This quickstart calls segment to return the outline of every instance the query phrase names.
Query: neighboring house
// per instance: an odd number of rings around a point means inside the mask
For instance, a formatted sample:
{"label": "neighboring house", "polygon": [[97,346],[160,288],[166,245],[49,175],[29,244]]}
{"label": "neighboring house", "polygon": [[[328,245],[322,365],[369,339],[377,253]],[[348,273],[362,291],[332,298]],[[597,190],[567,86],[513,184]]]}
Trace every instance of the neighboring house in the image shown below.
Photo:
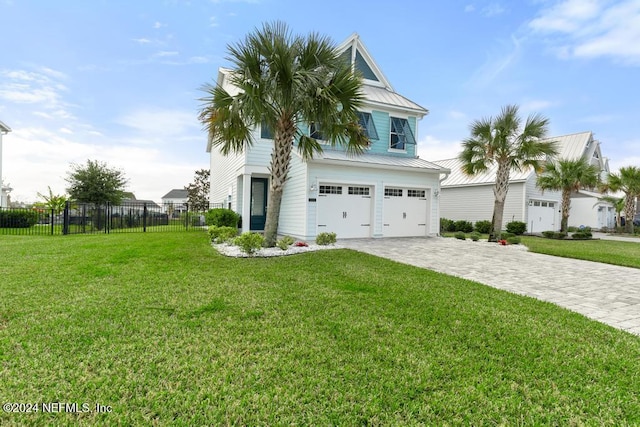
{"label": "neighboring house", "polygon": [[8,207],[9,203],[9,193],[12,189],[9,187],[4,185],[3,181],[2,166],[2,137],[12,130],[0,120],[0,208],[4,207]]}
{"label": "neighboring house", "polygon": [[[453,220],[466,220],[474,222],[481,220],[491,220],[495,198],[493,192],[497,167],[492,167],[484,173],[474,176],[468,176],[462,172],[462,162],[457,158],[435,162],[439,165],[451,169],[451,173],[447,179],[443,181],[440,199],[441,217]],[[508,194],[504,204],[503,227],[510,221],[521,221],[527,223],[527,232],[538,233],[547,230],[559,230],[560,224],[561,192],[542,191],[536,187],[537,174],[531,169],[525,171],[511,171]],[[599,199],[600,193],[582,190],[572,196],[569,222],[569,226],[589,226],[596,229],[615,226],[615,210],[612,205]],[[603,179],[609,171],[608,162],[602,155],[599,141],[593,139],[593,132],[582,132],[548,139],[558,142],[558,158],[577,159],[584,156],[600,169]]]}
{"label": "neighboring house", "polygon": [[[339,52],[364,76],[363,92],[366,98],[360,114],[361,125],[368,133],[372,145],[360,156],[350,156],[343,150],[326,146],[323,153],[305,163],[295,148],[292,155],[291,166],[282,201],[278,234],[311,241],[319,232],[335,232],[338,238],[345,238],[436,235],[439,231],[439,212],[438,195],[441,178],[449,172],[446,168],[418,158],[416,152],[418,121],[428,113],[426,109],[395,92],[363,44],[358,35],[354,34],[338,47]],[[261,231],[264,227],[268,205],[269,165],[273,144],[269,130],[261,126],[254,131],[255,143],[241,154],[222,155],[218,148],[209,143],[207,147],[211,161],[211,203],[223,203],[242,215],[242,231]],[[231,70],[220,68],[217,83],[233,94],[238,91],[228,83]],[[312,130],[307,127],[301,130],[309,135]]]}
{"label": "neighboring house", "polygon": [[170,216],[175,217],[179,217],[181,213],[185,212],[187,211],[188,195],[188,191],[185,189],[172,189],[166,194],[161,198],[165,212],[169,213]]}

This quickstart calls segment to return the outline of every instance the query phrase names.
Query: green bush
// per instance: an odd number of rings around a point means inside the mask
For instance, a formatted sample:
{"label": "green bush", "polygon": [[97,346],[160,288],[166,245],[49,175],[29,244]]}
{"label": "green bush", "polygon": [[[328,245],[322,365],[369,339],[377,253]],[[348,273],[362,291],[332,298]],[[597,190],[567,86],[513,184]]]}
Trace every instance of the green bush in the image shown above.
{"label": "green bush", "polygon": [[0,211],[0,228],[28,228],[36,224],[38,220],[38,212],[30,210],[8,210],[4,211]]}
{"label": "green bush", "polygon": [[336,233],[332,232],[321,232],[323,233],[319,233],[316,237],[316,244],[324,246],[324,245],[335,244],[336,242]]}
{"label": "green bush", "polygon": [[502,239],[505,240],[511,237],[514,237],[515,235],[514,233],[506,231],[501,231],[503,232],[499,233],[498,239]]}
{"label": "green bush", "polygon": [[521,237],[517,236],[513,236],[506,239],[506,240],[508,244],[520,244],[521,242]]}
{"label": "green bush", "polygon": [[454,226],[454,231],[464,232],[465,233],[469,233],[473,231],[473,226],[471,222],[464,220],[458,220],[460,221],[455,221]]}
{"label": "green bush", "polygon": [[454,226],[454,221],[445,218],[441,218],[440,221],[440,229],[442,233],[445,232],[451,232],[455,231]]}
{"label": "green bush", "polygon": [[464,232],[460,231],[459,231],[455,233],[454,236],[456,239],[465,240],[466,240],[466,236]]}
{"label": "green bush", "polygon": [[568,232],[576,232],[578,231],[578,227],[573,226],[569,226],[567,229]]}
{"label": "green bush", "polygon": [[478,241],[480,239],[481,235],[481,233],[477,231],[475,231],[470,234],[471,241]]}
{"label": "green bush", "polygon": [[238,233],[237,228],[231,227],[221,227],[211,225],[213,226],[209,226],[208,232],[212,242],[217,243],[231,242],[237,235]]}
{"label": "green bush", "polygon": [[240,248],[244,252],[250,255],[256,252],[263,246],[265,238],[260,234],[252,232],[244,232],[239,236],[234,239],[234,244]]}
{"label": "green bush", "polygon": [[293,244],[295,240],[292,237],[288,236],[284,236],[276,242],[276,246],[282,250],[286,250]]}
{"label": "green bush", "polygon": [[205,219],[206,225],[212,226],[225,227],[232,227],[237,228],[240,217],[237,213],[232,210],[223,208],[217,208],[208,210],[205,215]]}
{"label": "green bush", "polygon": [[571,236],[572,239],[581,240],[587,240],[592,238],[592,233],[589,231],[576,231],[578,232],[574,232]]}
{"label": "green bush", "polygon": [[544,237],[552,239],[564,239],[567,235],[568,234],[564,232],[554,231],[543,231],[542,233]]}
{"label": "green bush", "polygon": [[474,228],[476,232],[483,234],[489,234],[491,230],[491,225],[492,225],[491,221],[487,220],[476,221]]}
{"label": "green bush", "polygon": [[521,235],[525,233],[527,227],[525,222],[517,221],[512,221],[507,224],[506,228],[507,232],[512,233],[515,235]]}

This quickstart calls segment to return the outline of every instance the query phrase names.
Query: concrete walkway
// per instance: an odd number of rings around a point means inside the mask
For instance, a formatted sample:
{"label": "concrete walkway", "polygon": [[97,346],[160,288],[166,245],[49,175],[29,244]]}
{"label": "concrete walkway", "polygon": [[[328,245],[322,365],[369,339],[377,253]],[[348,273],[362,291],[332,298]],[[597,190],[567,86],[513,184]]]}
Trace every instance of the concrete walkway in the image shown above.
{"label": "concrete walkway", "polygon": [[479,282],[496,288],[554,303],[561,306],[617,328],[640,335],[640,270],[599,263],[531,253],[522,245],[501,246],[496,243],[463,241],[452,238],[396,238],[340,240],[340,246]]}

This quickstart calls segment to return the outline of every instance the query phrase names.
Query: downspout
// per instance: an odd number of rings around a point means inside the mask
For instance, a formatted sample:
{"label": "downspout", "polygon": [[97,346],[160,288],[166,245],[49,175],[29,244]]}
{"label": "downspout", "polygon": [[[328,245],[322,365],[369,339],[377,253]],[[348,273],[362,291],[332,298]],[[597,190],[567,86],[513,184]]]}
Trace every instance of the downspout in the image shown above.
{"label": "downspout", "polygon": [[[435,191],[437,192],[436,194],[434,191],[434,195],[437,199],[440,195],[442,182],[447,179],[451,172],[450,170],[447,172],[443,172],[444,176],[440,180],[439,178],[438,186]],[[436,232],[437,237],[441,237],[440,230],[440,222],[441,218],[440,213],[440,204],[438,201],[437,206],[437,216],[438,220],[437,229],[437,234]]]}

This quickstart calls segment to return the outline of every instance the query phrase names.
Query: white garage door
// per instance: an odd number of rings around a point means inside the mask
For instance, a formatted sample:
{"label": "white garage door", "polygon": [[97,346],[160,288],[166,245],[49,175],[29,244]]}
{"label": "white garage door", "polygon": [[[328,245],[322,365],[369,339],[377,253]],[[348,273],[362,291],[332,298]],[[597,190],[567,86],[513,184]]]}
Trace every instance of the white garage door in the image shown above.
{"label": "white garage door", "polygon": [[383,221],[383,232],[386,237],[426,236],[427,232],[427,224],[428,202],[426,195],[426,190],[401,188],[386,187],[384,190],[384,199],[383,208],[384,212]]}
{"label": "white garage door", "polygon": [[328,185],[320,184],[317,201],[317,215],[318,221],[317,232],[335,232],[338,238],[362,238],[371,236],[371,226],[372,206],[371,187],[352,185]]}
{"label": "white garage door", "polygon": [[528,232],[533,233],[541,233],[542,231],[555,230],[559,229],[559,226],[556,226],[556,217],[557,203],[545,201],[532,200],[529,202],[528,213]]}

